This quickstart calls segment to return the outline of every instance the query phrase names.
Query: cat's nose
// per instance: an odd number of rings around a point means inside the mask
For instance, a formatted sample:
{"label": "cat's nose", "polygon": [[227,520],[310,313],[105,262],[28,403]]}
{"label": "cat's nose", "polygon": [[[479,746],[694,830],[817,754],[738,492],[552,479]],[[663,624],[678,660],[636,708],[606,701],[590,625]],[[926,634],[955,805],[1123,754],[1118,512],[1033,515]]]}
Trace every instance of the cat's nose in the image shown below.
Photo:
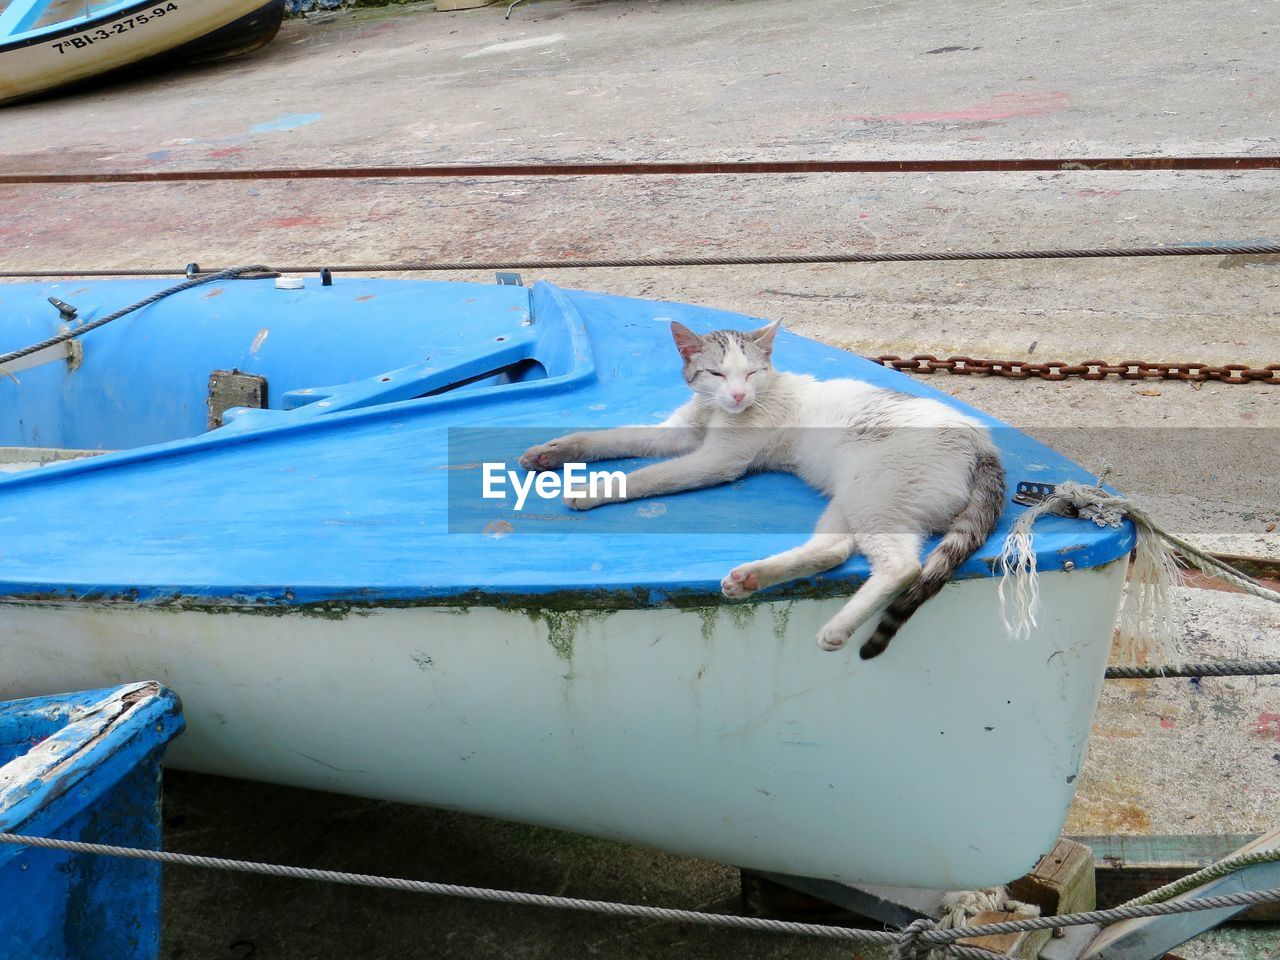
{"label": "cat's nose", "polygon": [[735,391],[732,394],[735,403],[741,403],[745,396],[745,391],[741,392]]}

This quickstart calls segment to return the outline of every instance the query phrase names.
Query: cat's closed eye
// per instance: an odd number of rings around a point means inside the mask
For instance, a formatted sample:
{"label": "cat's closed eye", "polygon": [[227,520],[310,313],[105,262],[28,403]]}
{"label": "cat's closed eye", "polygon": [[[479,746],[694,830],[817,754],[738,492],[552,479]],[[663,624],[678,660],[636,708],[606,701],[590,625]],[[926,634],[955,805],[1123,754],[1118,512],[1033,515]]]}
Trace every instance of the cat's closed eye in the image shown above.
{"label": "cat's closed eye", "polygon": [[723,379],[725,375],[721,372],[717,371],[707,370],[705,372],[713,376]]}

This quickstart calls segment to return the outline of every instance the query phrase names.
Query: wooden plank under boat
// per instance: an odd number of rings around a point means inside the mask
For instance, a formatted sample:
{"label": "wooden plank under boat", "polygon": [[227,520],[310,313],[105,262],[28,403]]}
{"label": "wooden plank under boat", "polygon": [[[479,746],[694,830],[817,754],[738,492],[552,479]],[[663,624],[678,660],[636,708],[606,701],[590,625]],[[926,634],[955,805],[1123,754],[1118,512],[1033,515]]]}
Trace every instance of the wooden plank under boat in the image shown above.
{"label": "wooden plank under boat", "polygon": [[[1053,846],[1074,792],[1110,646],[1133,530],[1047,516],[1035,528],[1043,612],[1030,639],[1012,642],[1001,625],[992,566],[998,543],[1023,508],[1011,502],[993,539],[909,622],[883,656],[864,663],[856,653],[869,625],[843,651],[824,653],[813,642],[817,630],[868,573],[862,556],[825,575],[764,591],[743,604],[723,602],[718,583],[731,567],[806,539],[824,500],[792,475],[762,474],[725,486],[575,514],[557,501],[526,510],[476,496],[480,458],[513,462],[525,446],[572,429],[655,421],[687,399],[667,327],[673,318],[697,330],[759,327],[761,320],[717,310],[559,289],[399,280],[308,278],[301,289],[278,289],[270,278],[218,282],[176,294],[80,338],[78,349],[0,378],[0,446],[118,451],[0,477],[0,699],[153,678],[182,694],[190,732],[170,751],[173,764],[191,769],[452,808],[616,838],[772,872],[848,881],[965,889],[1015,878]],[[990,422],[1011,482],[1090,479],[1061,455],[919,382],[832,347],[783,332],[774,351],[780,369],[854,378],[941,400]],[[42,340],[66,324],[47,297],[73,303],[83,323],[165,287],[154,279],[0,285],[0,353]],[[263,376],[267,409],[227,411],[228,425],[206,432],[210,376]]]}
{"label": "wooden plank under boat", "polygon": [[279,30],[286,0],[123,0],[0,0],[0,104],[16,101],[124,68],[157,61],[182,62],[221,58],[249,52],[269,42]]}

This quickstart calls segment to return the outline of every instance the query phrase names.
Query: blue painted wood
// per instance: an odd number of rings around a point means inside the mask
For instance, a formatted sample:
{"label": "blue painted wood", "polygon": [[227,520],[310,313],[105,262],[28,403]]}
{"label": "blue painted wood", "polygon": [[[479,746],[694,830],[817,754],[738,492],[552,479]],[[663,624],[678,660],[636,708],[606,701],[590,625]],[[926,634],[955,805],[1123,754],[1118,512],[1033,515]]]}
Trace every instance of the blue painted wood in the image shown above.
{"label": "blue painted wood", "polygon": [[[183,729],[178,698],[155,683],[141,683],[113,689],[0,703],[0,831],[154,849],[160,848],[160,766],[167,743]],[[0,844],[0,900],[5,920],[0,925],[0,956],[68,960],[150,960],[158,955],[160,931],[160,866],[155,864]]]}
{"label": "blue painted wood", "polygon": [[[624,606],[660,605],[678,595],[718,597],[720,579],[734,564],[792,546],[807,536],[823,506],[822,498],[792,476],[766,473],[723,487],[575,514],[556,501],[517,512],[511,503],[479,499],[479,460],[514,461],[527,445],[576,429],[658,421],[688,397],[668,330],[672,318],[699,330],[757,327],[760,319],[693,306],[562,290],[544,282],[533,288],[341,277],[329,288],[312,279],[302,291],[277,291],[270,280],[238,281],[186,291],[84,337],[84,362],[72,371],[63,361],[23,372],[20,384],[0,376],[0,443],[128,450],[93,459],[0,478],[0,596],[265,604],[415,602],[464,597],[473,602],[501,602],[515,594],[593,593],[596,602]],[[774,351],[777,366],[823,377],[850,377],[947,402],[993,424],[1010,480],[1089,480],[1088,473],[1021,432],[1006,427],[920,382],[839,350],[783,332]],[[0,285],[0,351],[45,338],[60,326],[50,294],[77,305],[84,320],[103,315],[166,285],[159,280]],[[1037,525],[1038,564],[1045,570],[1092,567],[1124,555],[1132,546],[1132,529],[1102,529],[1083,521],[1047,517]],[[203,434],[209,372],[233,368],[267,377],[270,410],[243,412],[221,430]],[[989,577],[997,543],[1022,509],[1011,503],[995,536],[960,572],[961,577]],[[820,587],[866,576],[865,560],[857,557],[814,582]],[[761,593],[767,599],[804,591],[814,584],[797,584]]]}

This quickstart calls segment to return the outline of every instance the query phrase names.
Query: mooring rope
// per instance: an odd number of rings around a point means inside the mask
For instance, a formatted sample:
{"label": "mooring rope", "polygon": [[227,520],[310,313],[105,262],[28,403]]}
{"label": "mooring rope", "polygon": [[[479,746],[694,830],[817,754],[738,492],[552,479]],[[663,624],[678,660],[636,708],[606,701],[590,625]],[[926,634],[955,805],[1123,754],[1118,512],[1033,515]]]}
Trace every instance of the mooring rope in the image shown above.
{"label": "mooring rope", "polygon": [[1172,898],[1202,885],[1207,882],[1230,874],[1250,866],[1280,862],[1280,848],[1231,856],[1143,895],[1126,902],[1125,906],[1143,905],[1168,901]]}
{"label": "mooring rope", "polygon": [[[479,901],[589,912],[636,919],[697,923],[703,925],[887,945],[898,943],[900,935],[889,931],[878,931],[695,911],[466,886],[231,859],[5,833],[0,833],[0,843],[172,864],[209,869],[455,897]],[[953,947],[954,956],[973,960],[1016,960],[1001,954],[961,945]],[[958,936],[936,942],[926,940],[931,946],[945,946]]]}
{"label": "mooring rope", "polygon": [[[952,251],[875,253],[834,251],[814,254],[756,254],[732,256],[684,256],[568,259],[560,258],[533,258],[504,260],[450,261],[413,260],[362,264],[324,264],[277,266],[272,269],[287,273],[315,273],[327,268],[331,273],[421,272],[652,267],[830,264],[1065,259],[1280,255],[1280,242],[1252,243],[996,251]],[[172,268],[128,268],[105,270],[67,268],[55,270],[20,270],[0,271],[0,279],[67,277],[162,276],[186,273]]]}
{"label": "mooring rope", "polygon": [[1144,679],[1267,676],[1280,675],[1280,660],[1266,659],[1239,660],[1148,666],[1125,665],[1107,667],[1105,674],[1106,679]]}
{"label": "mooring rope", "polygon": [[956,957],[978,960],[1014,960],[1008,956],[956,943],[959,939],[1094,924],[1104,925],[1121,920],[1280,902],[1280,887],[1150,904],[1128,904],[1113,908],[1061,915],[1034,917],[980,925],[942,929],[933,919],[918,920],[903,932],[868,930],[630,904],[490,889],[170,852],[0,832],[0,843],[182,865],[193,867],[458,897],[482,901],[583,911],[634,918],[693,923],[722,927],[890,945],[897,947],[899,957],[913,958],[926,948],[946,948]]}

